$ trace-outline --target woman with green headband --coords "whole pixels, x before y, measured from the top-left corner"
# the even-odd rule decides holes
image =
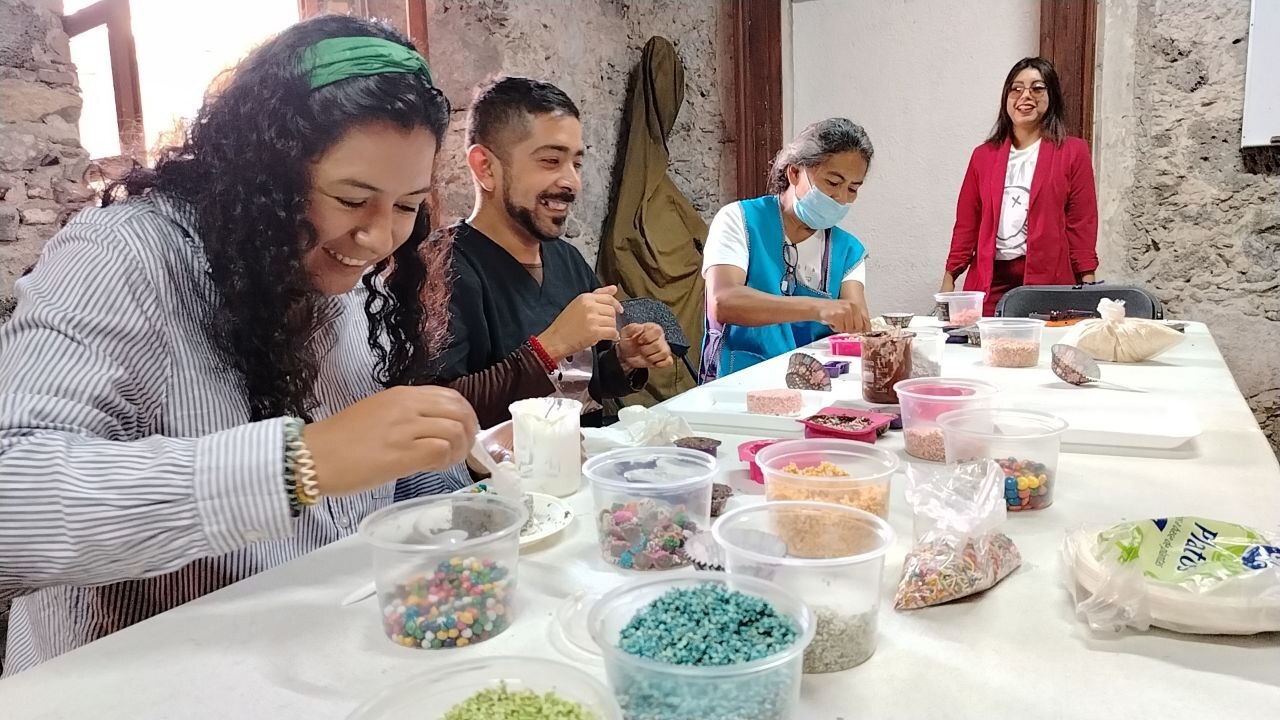
[[[469,405],[453,390],[422,385],[447,318],[446,247],[427,246],[427,206],[436,156],[448,125],[449,103],[432,82],[426,63],[405,39],[382,24],[329,15],[296,25],[253,51],[201,109],[183,145],[163,152],[154,170],[137,169],[109,192],[102,208],[83,211],[49,242],[34,271],[17,284],[17,311],[0,332],[0,604],[13,598],[4,673],[12,673],[353,533],[364,516],[400,497],[457,490],[468,478],[460,463],[473,440],[477,422]]]

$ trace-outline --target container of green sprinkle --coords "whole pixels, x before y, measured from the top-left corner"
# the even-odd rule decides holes
[[[780,720],[797,717],[803,655],[815,632],[811,611],[798,597],[774,583],[756,578],[715,573],[695,573],[674,578],[661,577],[628,583],[605,594],[591,609],[587,621],[593,640],[601,648],[609,680],[627,720]]]
[[[608,688],[596,679],[572,666],[544,658],[518,657],[493,657],[461,663],[398,683],[350,714],[347,720],[495,720],[509,718],[524,720],[623,720],[623,714]]]

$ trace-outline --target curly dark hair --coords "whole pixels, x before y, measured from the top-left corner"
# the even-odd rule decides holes
[[[310,420],[319,360],[306,343],[316,329],[323,297],[311,282],[303,266],[304,253],[317,242],[315,228],[306,220],[310,165],[356,124],[385,120],[407,129],[425,126],[442,146],[451,108],[443,93],[421,75],[385,74],[345,79],[312,91],[301,63],[303,52],[322,39],[371,35],[413,48],[409,41],[384,23],[333,14],[298,23],[258,47],[211,90],[181,146],[163,150],[154,170],[136,168],[107,192],[104,201],[156,191],[178,198],[193,207],[211,278],[221,297],[207,327],[223,360],[239,374],[254,420],[289,414]],[[424,201],[409,240],[365,276],[370,347],[376,358],[375,380],[385,386],[428,381],[431,359],[447,333],[449,233],[428,241],[430,217]]]

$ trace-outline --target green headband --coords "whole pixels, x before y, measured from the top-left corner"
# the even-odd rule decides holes
[[[348,78],[391,73],[420,74],[430,86],[432,82],[428,64],[419,53],[400,44],[376,37],[359,36],[324,39],[314,44],[303,53],[302,69],[308,76],[310,87],[314,90]]]

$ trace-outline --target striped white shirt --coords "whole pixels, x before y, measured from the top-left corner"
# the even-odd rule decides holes
[[[16,285],[17,310],[0,332],[0,603],[13,597],[4,672],[6,676],[351,534],[363,517],[398,498],[456,490],[468,481],[464,465],[443,473],[418,475],[359,495],[325,499],[292,519],[283,485],[283,418],[250,423],[248,405],[231,370],[219,361],[204,325],[216,297],[189,208],[161,196],[83,211],[49,242],[34,272]],[[375,360],[368,346],[363,286],[327,300],[322,326],[309,342],[321,359],[315,416],[322,418],[382,389],[372,376]]]

